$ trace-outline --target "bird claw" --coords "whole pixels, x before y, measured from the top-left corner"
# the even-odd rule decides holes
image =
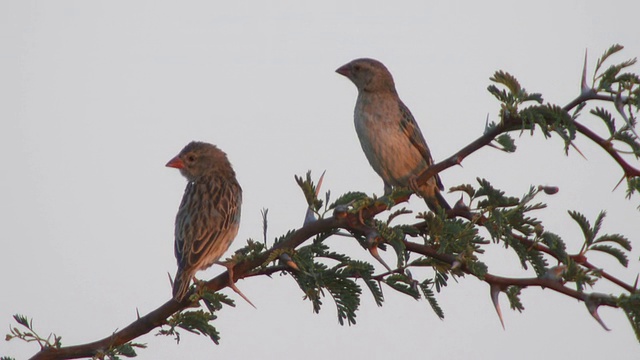
[[[417,177],[415,176],[413,176],[408,179],[408,184],[409,188],[413,193],[418,194],[419,194],[419,186],[417,182]]]

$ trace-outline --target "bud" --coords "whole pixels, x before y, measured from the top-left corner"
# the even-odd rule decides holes
[[[540,185],[539,187],[538,185],[538,190],[544,191],[545,194],[549,195],[553,195],[559,192],[559,188],[555,186],[544,186]]]

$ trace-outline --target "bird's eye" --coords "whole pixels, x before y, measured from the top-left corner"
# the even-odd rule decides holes
[[[194,162],[196,158],[196,156],[192,154],[188,154],[186,160],[189,162]]]
[[[359,65],[354,65],[353,68],[355,71],[359,71],[361,70],[361,66]]]

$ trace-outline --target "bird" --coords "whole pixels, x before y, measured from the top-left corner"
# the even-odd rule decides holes
[[[216,146],[206,142],[192,141],[167,163],[167,167],[176,168],[188,180],[175,220],[175,234],[174,250],[178,267],[173,284],[173,298],[180,303],[187,295],[190,285],[191,279],[195,279],[196,272],[207,268],[217,262],[228,249],[238,233],[241,215],[242,189],[237,180],[235,172],[226,154]],[[236,288],[233,280],[232,267],[222,263],[229,269],[230,287],[251,304],[249,300]]]
[[[380,61],[368,58],[358,58],[340,67],[335,72],[348,78],[357,87],[358,93],[354,113],[355,128],[362,148],[372,168],[383,179],[385,195],[389,195],[394,187],[408,187],[424,199],[428,207],[434,212],[441,208],[448,210],[450,207],[440,192],[445,189],[438,174],[421,184],[416,184],[416,178],[433,164],[432,155],[417,122],[406,105],[399,98],[392,75]]]

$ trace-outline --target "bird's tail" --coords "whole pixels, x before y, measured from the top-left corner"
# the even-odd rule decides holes
[[[445,210],[451,210],[451,207],[446,200],[442,195],[440,191],[437,191],[433,197],[424,197],[425,202],[429,208],[430,210],[435,212],[442,208]]]
[[[422,197],[427,205],[431,211],[437,212],[441,207],[445,210],[451,210],[451,207],[443,196],[440,191],[435,185],[428,183],[420,187],[419,190],[418,195]]]
[[[192,273],[184,272],[180,269],[178,269],[173,284],[173,298],[180,303],[188,292],[193,275]]]

